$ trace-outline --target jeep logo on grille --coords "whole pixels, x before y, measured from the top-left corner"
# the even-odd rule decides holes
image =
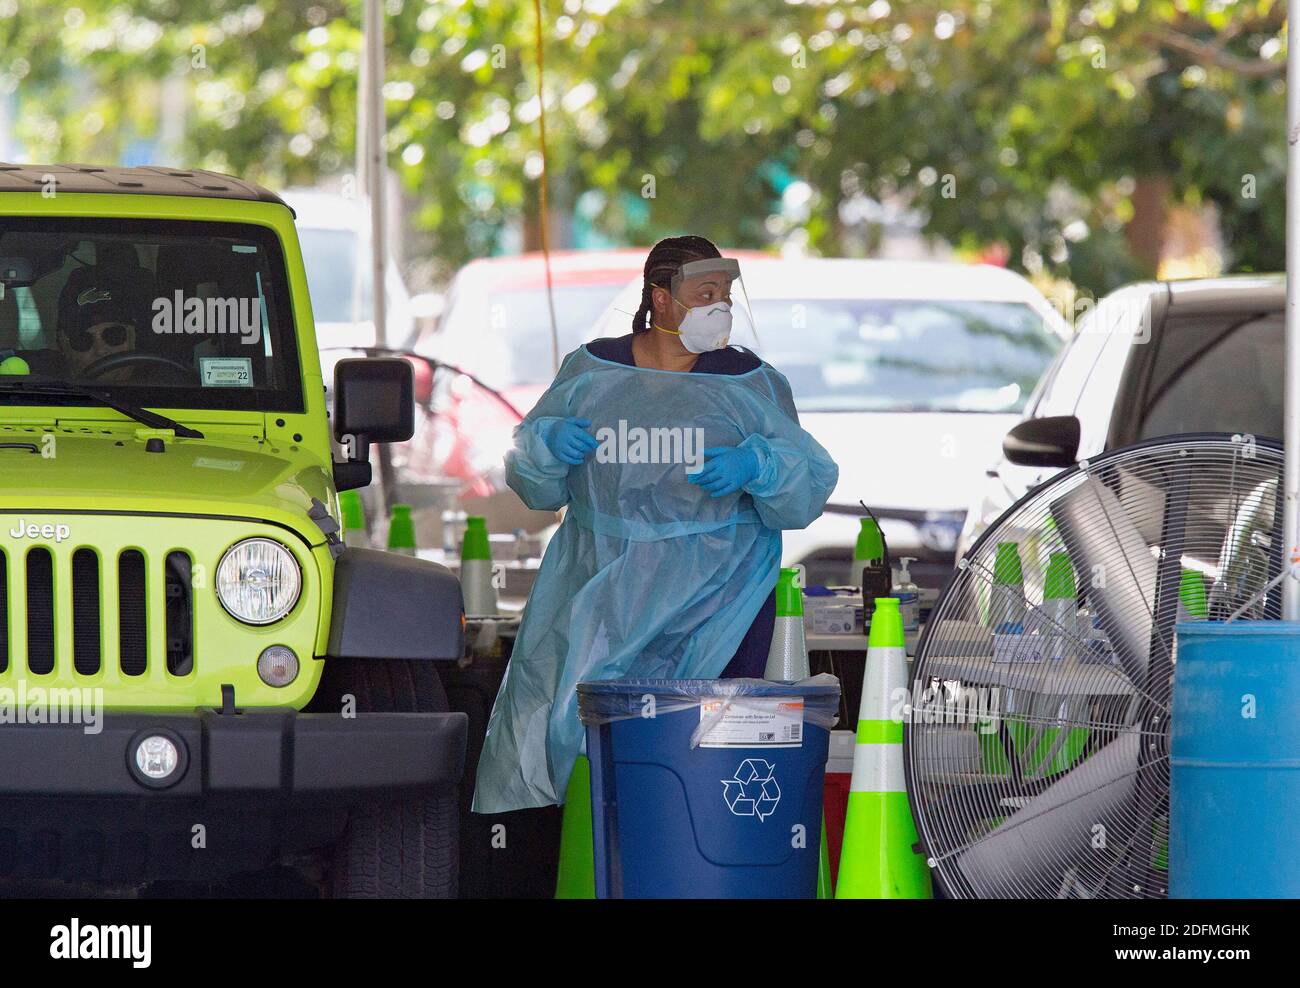
[[[15,526],[9,530],[9,534],[12,538],[19,539],[24,538],[46,540],[52,540],[59,543],[70,537],[70,527],[66,524],[58,524],[48,523],[41,525],[33,523],[28,524],[20,517]]]

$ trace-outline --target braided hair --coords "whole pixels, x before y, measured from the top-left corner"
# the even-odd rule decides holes
[[[647,332],[651,327],[653,287],[669,288],[673,277],[685,263],[696,260],[721,257],[719,250],[710,240],[699,236],[668,237],[657,242],[651,250],[645,263],[643,289],[640,306],[633,318],[633,333]]]

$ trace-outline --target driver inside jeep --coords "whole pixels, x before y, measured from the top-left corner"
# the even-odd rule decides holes
[[[147,310],[142,291],[121,279],[99,279],[83,288],[78,287],[85,279],[70,278],[60,300],[59,349],[65,361],[68,379],[76,381],[94,380],[109,383],[131,383],[145,367],[124,362],[122,366],[113,367],[113,357],[135,353],[139,327],[144,323]]]

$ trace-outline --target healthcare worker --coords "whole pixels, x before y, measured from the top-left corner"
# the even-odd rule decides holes
[[[568,510],[545,553],[491,717],[479,765],[473,809],[485,814],[560,803],[585,736],[577,712],[576,686],[582,681],[624,678],[715,678],[723,674],[761,676],[773,623],[770,603],[781,563],[781,530],[804,528],[820,515],[839,473],[825,449],[800,427],[787,379],[748,350],[728,346],[733,313],[732,291],[741,289],[739,265],[702,237],[678,237],[656,243],[645,264],[642,301],[629,336],[594,341],[568,354],[551,386],[515,431],[514,448],[506,457],[508,484],[531,509]]]

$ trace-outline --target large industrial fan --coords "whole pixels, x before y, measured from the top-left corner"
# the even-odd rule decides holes
[[[1169,739],[1176,620],[1196,617],[1267,619],[1280,617],[1281,517],[1275,506],[1284,462],[1279,446],[1250,436],[1174,436],[1116,450],[1060,473],[1011,507],[965,556],[928,623],[912,669],[913,686],[904,702],[907,782],[920,841],[939,888],[951,897],[1078,898],[1162,897],[1167,894]]]

